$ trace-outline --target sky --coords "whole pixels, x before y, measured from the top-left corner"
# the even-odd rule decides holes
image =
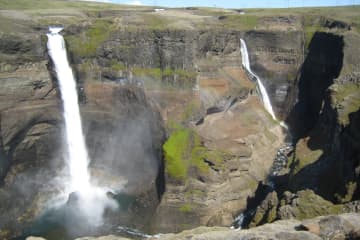
[[[215,7],[226,8],[255,8],[259,7],[263,8],[272,7],[281,8],[294,7],[317,6],[329,6],[352,5],[360,5],[360,0],[91,0],[94,1],[99,1],[117,3],[125,4],[144,5],[171,7],[199,6]]]

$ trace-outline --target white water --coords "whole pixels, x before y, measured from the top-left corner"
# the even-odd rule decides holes
[[[63,113],[65,121],[65,125],[67,149],[68,156],[67,156],[70,173],[70,192],[89,192],[91,187],[90,184],[90,177],[88,171],[88,166],[89,160],[83,134],[77,95],[76,82],[68,62],[64,39],[59,33],[63,28],[50,28],[50,32],[48,35],[48,42],[47,46],[55,67],[60,88],[63,105]]]
[[[106,189],[92,186],[90,182],[90,175],[88,170],[89,158],[82,130],[82,126],[78,101],[76,82],[70,66],[68,62],[64,39],[59,33],[63,29],[55,27],[49,29],[47,46],[49,54],[54,64],[61,93],[61,97],[63,102],[63,114],[65,121],[65,130],[67,150],[67,162],[70,174],[69,185],[66,190],[67,195],[73,192],[78,192],[80,199],[79,209],[89,222],[95,224],[101,224],[103,213],[106,207],[113,208],[117,207],[116,203],[106,197]]]
[[[262,83],[260,77],[259,77],[252,71],[250,67],[250,62],[247,47],[245,41],[242,39],[240,39],[241,45],[241,49],[240,47],[242,58],[242,64],[246,69],[256,80],[259,87],[260,92],[262,101],[266,110],[267,110],[274,120],[277,120],[274,112],[268,95],[266,89]]]

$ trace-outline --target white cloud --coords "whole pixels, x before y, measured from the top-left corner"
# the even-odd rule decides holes
[[[132,1],[127,3],[127,4],[132,5],[142,5],[144,4],[140,1],[138,0],[134,0]]]

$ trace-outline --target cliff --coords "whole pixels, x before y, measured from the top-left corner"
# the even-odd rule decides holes
[[[333,204],[344,204],[359,199],[358,146],[359,70],[357,48],[359,44],[359,24],[355,18],[358,7],[320,9],[320,15],[300,9],[292,9],[285,13],[280,10],[248,10],[244,16],[237,11],[201,8],[197,9],[169,9],[155,13],[151,7],[136,8],[114,5],[60,1],[41,1],[31,6],[15,1],[1,9],[0,80],[4,87],[0,91],[0,175],[2,182],[0,190],[1,205],[0,211],[11,217],[2,220],[1,238],[18,235],[43,213],[41,209],[62,186],[59,169],[63,169],[61,103],[57,82],[46,52],[46,34],[48,25],[61,25],[72,66],[77,78],[81,112],[86,138],[92,161],[91,166],[93,178],[102,184],[121,190],[135,198],[122,213],[120,222],[150,232],[170,232],[202,226],[230,226],[237,216],[251,206],[251,200],[263,183],[274,182],[277,192],[272,194],[280,200],[264,205],[263,211],[275,213],[272,217],[260,217],[253,225],[284,218],[279,208],[293,204],[286,190],[302,197],[300,190],[310,189]],[[241,66],[240,37],[248,44],[251,67],[264,83],[278,119],[288,122],[290,133],[286,131],[264,110],[255,86]],[[287,165],[274,171],[278,149],[284,146],[286,138],[294,140],[295,150],[287,154]],[[41,193],[30,190],[34,183]],[[294,209],[292,217],[301,218]],[[28,176],[37,176],[31,182]]]

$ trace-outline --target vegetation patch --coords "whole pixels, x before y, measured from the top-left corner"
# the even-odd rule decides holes
[[[333,93],[335,104],[338,110],[338,114],[339,122],[344,125],[347,125],[349,122],[349,115],[350,113],[358,111],[360,107],[360,87],[358,84],[352,83],[348,83],[346,84],[340,85],[336,85],[332,86]]]
[[[110,66],[111,70],[116,71],[122,71],[126,70],[126,66],[119,62],[115,61],[111,61],[111,65]]]
[[[322,198],[314,193],[314,192],[310,190],[307,190],[298,192],[299,197],[297,201],[297,207],[294,212],[296,217],[296,218],[301,220],[304,219],[313,218],[317,216],[320,216],[332,214],[338,214],[342,212],[343,206],[341,205],[336,205]]]
[[[188,89],[194,87],[196,81],[197,73],[193,71],[188,71],[181,69],[177,69],[167,68],[163,69],[159,68],[145,68],[135,67],[130,69],[135,76],[142,77],[149,77],[155,80],[161,81],[160,83],[164,86],[168,88],[176,88],[174,89],[183,88]]]
[[[210,160],[214,165],[218,165],[222,163],[224,155],[219,152],[210,150],[203,146],[201,142],[200,136],[196,134],[193,130],[180,126],[173,125],[173,129],[168,139],[163,146],[164,156],[165,154],[166,171],[168,175],[172,178],[176,180],[184,181],[188,176],[190,167],[194,167],[201,173],[206,174],[209,170],[209,165],[203,160]]]
[[[80,57],[96,57],[96,52],[100,45],[108,39],[111,33],[113,27],[112,22],[105,20],[96,20],[83,34],[79,35],[75,35],[65,36],[65,38],[71,52]]]
[[[192,212],[193,210],[192,206],[188,203],[187,203],[185,204],[184,204],[179,208],[180,212],[187,213]]]
[[[144,23],[145,24],[147,28],[158,30],[166,29],[169,24],[170,22],[171,24],[171,20],[166,18],[151,14],[147,14],[142,16]]]
[[[220,21],[220,25],[225,28],[229,29],[244,30],[249,30],[253,29],[257,26],[258,22],[258,17],[254,15],[248,15],[244,14],[246,15],[224,15],[225,17],[224,19]]]
[[[153,79],[157,79],[161,80],[162,78],[162,70],[159,68],[145,68],[135,67],[131,69],[131,70],[135,76],[145,76],[153,78]]]
[[[293,168],[293,174],[297,173],[306,166],[311,164],[318,160],[322,155],[324,150],[320,149],[312,150],[307,146],[307,142],[306,140],[302,140],[297,144],[296,149],[295,156],[293,157],[293,161],[291,162],[290,167]]]

